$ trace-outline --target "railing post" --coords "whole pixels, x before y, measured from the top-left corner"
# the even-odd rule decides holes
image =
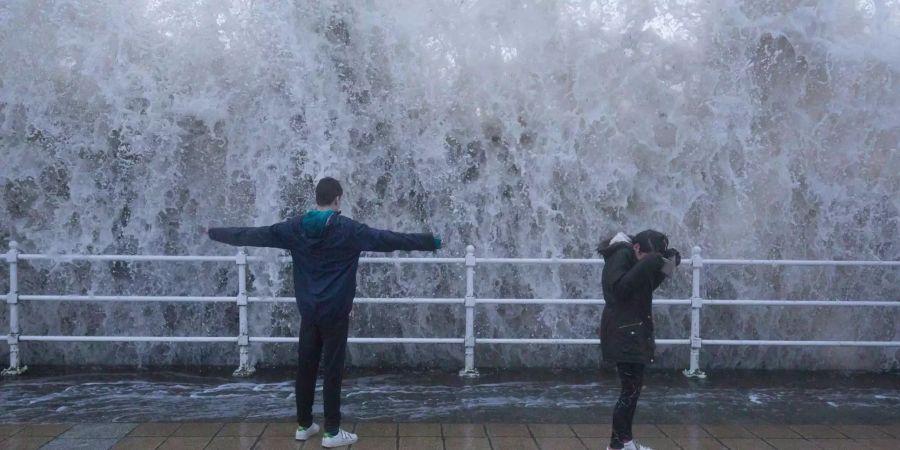
[[[691,342],[690,361],[689,369],[684,371],[684,375],[691,378],[706,378],[706,374],[699,368],[699,361],[702,342],[700,330],[700,323],[703,300],[700,293],[701,272],[703,265],[700,246],[694,246],[692,250],[691,260],[692,266],[692,286],[691,309],[691,333],[690,338]]]
[[[9,275],[9,291],[6,301],[8,305],[9,321],[9,330],[8,342],[10,354],[9,355],[10,363],[8,368],[2,371],[2,376],[13,376],[22,374],[27,370],[27,366],[20,366],[19,351],[19,340],[20,332],[18,310],[18,276],[17,272],[18,264],[18,243],[15,241],[10,241],[9,245],[10,247],[6,257],[10,272]]]
[[[466,291],[464,307],[466,316],[465,327],[465,356],[464,367],[460,372],[460,376],[472,378],[479,375],[478,371],[475,367],[475,333],[474,328],[475,306],[476,306],[474,284],[476,260],[474,246],[470,245],[466,249],[466,256],[465,260],[466,272]]]
[[[246,284],[247,255],[245,249],[241,247],[236,257],[236,261],[238,269],[238,288],[237,303],[239,311],[239,332],[238,337],[239,359],[239,367],[234,371],[233,376],[242,377],[249,376],[255,372],[255,368],[249,363],[249,347],[248,314],[248,298]]]

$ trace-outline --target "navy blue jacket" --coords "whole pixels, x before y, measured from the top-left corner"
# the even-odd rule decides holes
[[[295,295],[301,316],[314,317],[316,321],[324,319],[331,320],[344,317],[350,313],[356,291],[356,277],[360,255],[364,251],[382,252],[422,250],[433,251],[440,247],[440,242],[431,234],[406,234],[376,229],[335,213],[324,219],[322,212],[312,211],[305,215],[293,217],[284,222],[262,227],[210,228],[209,237],[214,240],[237,246],[271,247],[289,250],[292,257]]]

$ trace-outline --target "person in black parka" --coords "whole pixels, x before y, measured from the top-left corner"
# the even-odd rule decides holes
[[[316,378],[321,358],[324,364],[323,397],[324,401],[325,431],[322,446],[327,448],[349,445],[357,441],[357,436],[340,429],[340,396],[350,316],[356,291],[356,278],[360,254],[365,251],[388,252],[399,250],[434,251],[441,248],[441,240],[430,233],[407,234],[375,229],[339,214],[343,190],[336,179],[325,177],[316,186],[316,209],[271,226],[253,227],[211,228],[208,233],[213,240],[237,246],[273,247],[289,250],[292,257],[295,296],[301,317],[299,337],[298,368],[295,390],[298,426],[295,436],[296,440],[307,440],[320,430],[314,422],[312,414]]]
[[[603,360],[615,363],[621,384],[620,397],[614,408],[611,440],[608,449],[636,449],[632,435],[632,422],[643,382],[644,367],[654,361],[655,341],[651,307],[653,292],[666,277],[664,271],[669,271],[680,263],[680,255],[677,250],[668,248],[668,239],[664,234],[654,230],[646,230],[632,237],[622,232],[601,243],[598,250],[605,260],[602,276],[602,289],[606,305],[601,316],[601,347]]]

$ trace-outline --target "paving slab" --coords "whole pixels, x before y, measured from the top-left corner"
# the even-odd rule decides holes
[[[472,437],[477,438],[486,437],[485,428],[483,424],[446,424],[442,424],[442,433],[445,438],[451,438]]]
[[[399,450],[443,450],[444,446],[442,437],[436,436],[406,436],[408,437],[401,436],[399,439]]]
[[[266,423],[252,422],[241,422],[237,423],[226,423],[218,432],[217,436],[224,437],[257,437],[261,435],[267,425]]]
[[[130,432],[128,436],[141,437],[159,437],[157,436],[166,437],[170,436],[182,425],[179,423],[175,423],[171,422],[163,423],[149,422],[151,423],[141,423]]]
[[[442,437],[441,424],[437,423],[401,423],[399,426],[399,436],[404,437],[404,436],[417,437]]]
[[[464,437],[460,438],[445,438],[444,440],[445,450],[491,450],[490,442],[489,439],[482,437]]]
[[[58,437],[61,439],[80,439],[121,438],[127,435],[139,425],[135,423],[87,423],[85,424],[76,424]]]
[[[112,448],[112,450],[154,450],[158,447],[165,441],[166,437],[156,436],[141,436],[139,437],[130,436],[120,439]]]
[[[51,441],[41,448],[41,450],[108,450],[114,446],[118,440],[114,438],[110,439],[84,439],[62,438],[58,438]]]

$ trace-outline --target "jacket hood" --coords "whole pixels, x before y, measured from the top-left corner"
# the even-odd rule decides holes
[[[630,248],[632,243],[631,237],[623,232],[618,232],[617,234],[607,241],[602,242],[598,248],[598,251],[605,259],[620,249],[625,248]]]
[[[338,216],[339,212],[331,210],[310,210],[302,217],[302,225],[306,238],[322,238],[333,217]]]

